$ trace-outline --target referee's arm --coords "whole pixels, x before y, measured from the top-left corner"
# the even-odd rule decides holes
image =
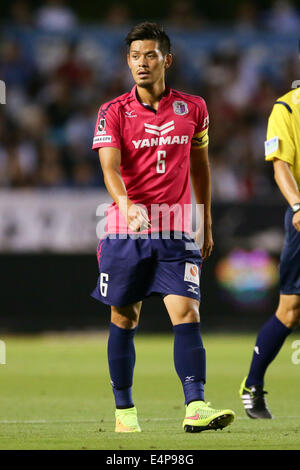
[[[295,163],[295,159],[297,151],[293,133],[293,112],[290,106],[284,101],[281,100],[276,102],[273,108],[268,121],[267,140],[265,143],[265,160],[273,162],[274,176],[276,182],[281,192],[291,207],[295,204],[300,202],[300,194],[297,183],[292,171]],[[293,224],[296,230],[300,232],[300,211],[293,215]]]
[[[285,198],[288,202],[290,206],[300,202],[300,193],[297,184],[293,175],[290,168],[290,164],[284,161],[277,158],[273,158],[274,177],[276,182],[281,192]],[[292,221],[294,226],[297,231],[300,231],[300,210],[293,217]]]

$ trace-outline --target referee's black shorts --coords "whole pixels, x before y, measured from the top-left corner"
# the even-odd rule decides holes
[[[285,240],[280,259],[280,294],[300,294],[300,233],[294,227],[292,223],[293,213],[292,209],[289,206],[285,214]]]

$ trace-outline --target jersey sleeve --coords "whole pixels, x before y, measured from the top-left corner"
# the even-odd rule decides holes
[[[202,98],[201,102],[201,106],[198,107],[197,125],[195,129],[195,132],[192,138],[192,148],[203,148],[207,146],[209,142],[208,131],[209,121],[209,117],[207,109],[206,103]]]
[[[98,151],[99,148],[106,147],[113,147],[121,149],[120,126],[119,121],[118,110],[112,105],[108,104],[100,107],[98,114],[94,135],[92,149]]]
[[[265,160],[272,161],[275,157],[292,165],[294,164],[295,150],[295,146],[292,131],[291,119],[292,109],[285,102],[280,102],[275,104],[270,115],[268,122],[267,135],[265,143]]]

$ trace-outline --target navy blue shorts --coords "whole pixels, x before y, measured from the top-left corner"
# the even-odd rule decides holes
[[[294,227],[292,223],[293,213],[291,208],[289,207],[285,214],[285,240],[280,259],[280,294],[300,294],[300,233]]]
[[[170,239],[163,239],[160,233],[158,239],[139,237],[135,239],[129,238],[123,239],[115,234],[115,239],[108,237],[100,240],[97,249],[97,254],[100,274],[98,279],[97,286],[91,295],[96,299],[106,304],[117,306],[123,306],[140,301],[153,294],[159,294],[163,297],[169,294],[173,294],[190,297],[200,301],[200,277],[202,260],[199,248],[193,239],[184,234],[180,234],[181,239],[175,239],[173,234]]]

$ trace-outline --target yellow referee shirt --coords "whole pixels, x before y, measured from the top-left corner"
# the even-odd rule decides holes
[[[268,121],[267,138],[265,145],[265,160],[272,161],[275,157],[290,164],[292,173],[300,191],[300,87],[290,91],[278,99],[275,103]]]

